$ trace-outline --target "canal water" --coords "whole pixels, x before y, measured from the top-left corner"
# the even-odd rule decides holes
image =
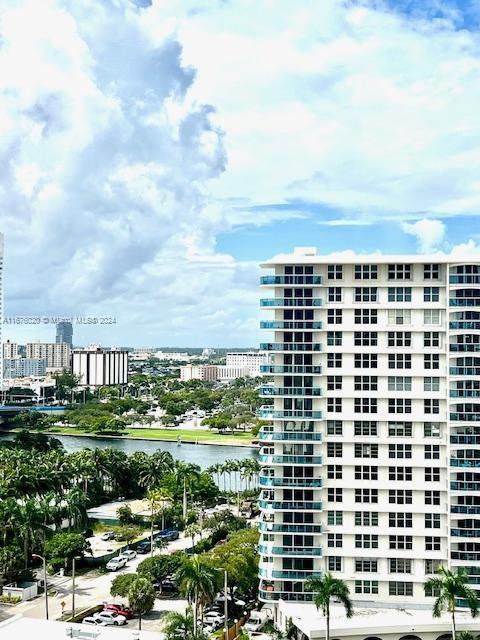
[[[234,459],[254,459],[258,457],[258,450],[252,447],[247,447],[185,443],[179,445],[175,442],[140,440],[124,438],[94,438],[87,436],[69,436],[55,435],[54,437],[61,441],[66,451],[71,452],[87,448],[110,448],[122,451],[128,454],[140,451],[150,454],[160,450],[169,451],[175,459],[197,464],[203,469],[215,464]],[[13,439],[15,434],[0,434],[0,439]]]

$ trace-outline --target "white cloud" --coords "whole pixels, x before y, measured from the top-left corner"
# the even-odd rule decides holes
[[[402,230],[406,233],[412,235],[417,239],[419,251],[423,253],[428,253],[439,249],[445,238],[446,229],[444,224],[441,220],[427,219],[422,219],[412,223],[402,223]]]

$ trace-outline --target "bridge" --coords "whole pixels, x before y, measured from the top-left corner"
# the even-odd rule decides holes
[[[24,411],[31,411],[49,414],[60,414],[64,413],[65,407],[61,406],[51,405],[34,405],[30,406],[22,405],[10,405],[0,404],[0,416],[12,415]]]

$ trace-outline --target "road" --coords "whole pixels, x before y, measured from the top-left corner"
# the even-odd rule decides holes
[[[101,603],[121,600],[110,595],[111,582],[118,574],[135,572],[140,562],[151,555],[138,555],[135,559],[128,562],[126,567],[118,571],[105,574],[99,574],[93,570],[87,574],[76,576],[75,603],[76,611]],[[62,613],[61,603],[65,602],[65,612],[71,611],[72,605],[72,577],[57,576],[49,576],[49,592],[55,591],[55,595],[49,595],[49,614],[51,619],[59,619]],[[169,611],[184,611],[187,603],[183,599],[161,600],[157,599],[153,610],[142,621],[142,628],[158,631],[160,626],[159,621],[164,614]],[[40,597],[32,601],[23,603],[15,607],[15,614],[21,614],[30,618],[45,618],[45,603],[44,598]],[[191,547],[191,538],[186,538],[182,535],[178,540],[170,542],[167,548],[161,551],[155,550],[154,556],[160,553],[169,553]],[[138,622],[134,620],[128,623],[133,629]],[[205,531],[204,536],[209,535]]]

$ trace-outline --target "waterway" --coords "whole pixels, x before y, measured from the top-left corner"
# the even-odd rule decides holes
[[[214,445],[187,443],[183,443],[179,445],[175,442],[139,440],[124,438],[103,438],[84,436],[69,436],[55,435],[54,437],[61,441],[66,451],[71,452],[87,448],[110,448],[122,451],[129,454],[139,451],[151,454],[159,450],[169,451],[175,459],[197,464],[203,469],[215,464],[221,463],[229,459],[255,459],[258,455],[258,450],[252,447],[243,447],[223,445]],[[0,434],[0,439],[14,439],[14,434]]]

